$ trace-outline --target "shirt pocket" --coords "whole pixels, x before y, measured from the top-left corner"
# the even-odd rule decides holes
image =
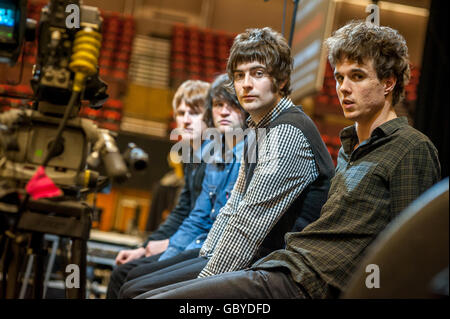
[[[364,161],[353,162],[347,163],[347,167],[336,172],[336,174],[332,181],[332,186],[330,190],[331,195],[336,194],[344,195],[348,203],[361,203],[365,202],[369,203],[384,195],[379,191],[385,189],[384,183],[385,183],[384,173],[382,167],[375,161]]]

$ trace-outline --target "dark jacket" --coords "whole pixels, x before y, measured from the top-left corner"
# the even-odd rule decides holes
[[[152,240],[161,240],[170,238],[177,231],[179,227],[194,207],[197,198],[201,192],[203,179],[205,173],[206,163],[202,162],[200,163],[189,163],[185,165],[184,174],[185,184],[179,196],[178,202],[176,206],[172,211],[164,222],[153,232],[150,235],[143,245],[144,247]]]

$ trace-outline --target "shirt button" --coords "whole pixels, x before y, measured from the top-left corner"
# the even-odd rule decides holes
[[[353,161],[350,161],[349,164],[349,166],[353,165]]]
[[[211,213],[214,213],[215,211],[215,209],[213,209],[212,208]]]
[[[199,244],[200,242],[199,238],[198,240],[197,238],[196,243]]]

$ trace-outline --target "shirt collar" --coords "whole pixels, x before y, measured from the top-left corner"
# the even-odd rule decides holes
[[[398,117],[382,124],[373,130],[370,138],[373,139],[378,137],[387,136],[392,134],[400,128],[408,125],[408,121],[406,117],[402,116],[403,117]],[[353,151],[354,145],[358,144],[358,139],[355,125],[353,125],[343,129],[340,134],[341,142],[345,153],[349,154]]]
[[[389,121],[384,123],[376,128],[375,129],[372,133],[371,136],[375,136],[381,133],[387,136],[392,134],[400,128],[410,124],[408,122],[406,115],[401,117],[398,117]]]
[[[211,141],[212,140],[204,140],[201,145],[201,147],[194,151],[192,155],[194,160],[193,159],[193,163],[200,163],[202,160],[207,149],[208,149],[207,146]]]
[[[208,153],[212,155],[208,162],[218,164],[222,164],[220,163],[226,164],[231,158],[235,158],[235,162],[240,162],[241,157],[243,153],[244,144],[244,139],[243,139],[232,148],[234,149],[226,149],[223,158],[222,155],[223,150],[221,147],[217,148],[222,150],[222,152],[213,152],[213,149],[217,142],[212,141],[204,146],[202,153],[204,154]],[[221,143],[224,143],[223,139],[221,139]]]
[[[259,123],[255,123],[251,118],[251,116],[250,115],[247,119],[247,123],[248,127],[253,128],[258,128],[265,127],[272,121],[277,118],[280,113],[290,107],[295,106],[289,97],[283,97],[272,110],[267,113],[261,120]]]

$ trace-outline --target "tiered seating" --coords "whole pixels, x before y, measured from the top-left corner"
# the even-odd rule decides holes
[[[173,29],[172,46],[171,71],[171,81],[172,87],[176,88],[184,81],[188,79],[198,79],[210,82],[219,74],[225,72],[227,60],[230,48],[234,39],[235,35],[219,31],[215,31],[208,29],[203,29],[193,26],[188,26],[180,24],[176,24]]]
[[[337,158],[339,150],[341,145],[339,137],[335,136],[330,136],[325,134],[321,134],[321,136],[332,158],[333,162],[336,167],[337,163]]]
[[[6,111],[13,107],[31,107],[31,100],[33,93],[30,86],[26,85],[16,85],[16,86],[0,84],[0,100],[0,112]]]
[[[36,63],[37,49],[37,38],[35,41],[30,43],[28,42],[24,43],[24,48],[23,46],[24,54],[24,62],[31,65]],[[27,6],[27,17],[34,20],[39,23],[41,12],[42,7],[47,4],[44,2],[34,2],[28,1]],[[21,56],[19,56],[19,64],[21,61]]]
[[[411,75],[409,83],[405,86],[405,100],[408,102],[415,102],[417,99],[417,87],[419,83],[420,75],[420,69],[417,67],[412,65],[410,66],[411,70]]]
[[[123,80],[127,80],[127,75],[132,48],[132,44],[135,33],[135,25],[134,18],[131,16],[124,15],[114,12],[102,12],[103,21],[102,32],[103,37],[99,60],[100,71],[100,75],[107,76]]]
[[[315,114],[331,114],[342,115],[342,112],[339,100],[336,91],[336,82],[334,78],[333,71],[329,63],[327,63],[325,71],[323,86],[321,91],[316,95],[315,100],[315,106],[314,110]]]
[[[108,99],[101,109],[96,110],[90,108],[87,104],[83,104],[79,112],[79,116],[93,120],[99,127],[107,129],[113,131],[119,131],[121,121],[123,112],[123,104],[121,100],[115,99]]]
[[[170,67],[170,51],[171,41],[167,39],[140,35],[136,35],[134,39],[132,53],[130,61],[129,76],[128,80],[139,85],[149,87],[166,89],[169,87],[170,77],[169,73]]]

